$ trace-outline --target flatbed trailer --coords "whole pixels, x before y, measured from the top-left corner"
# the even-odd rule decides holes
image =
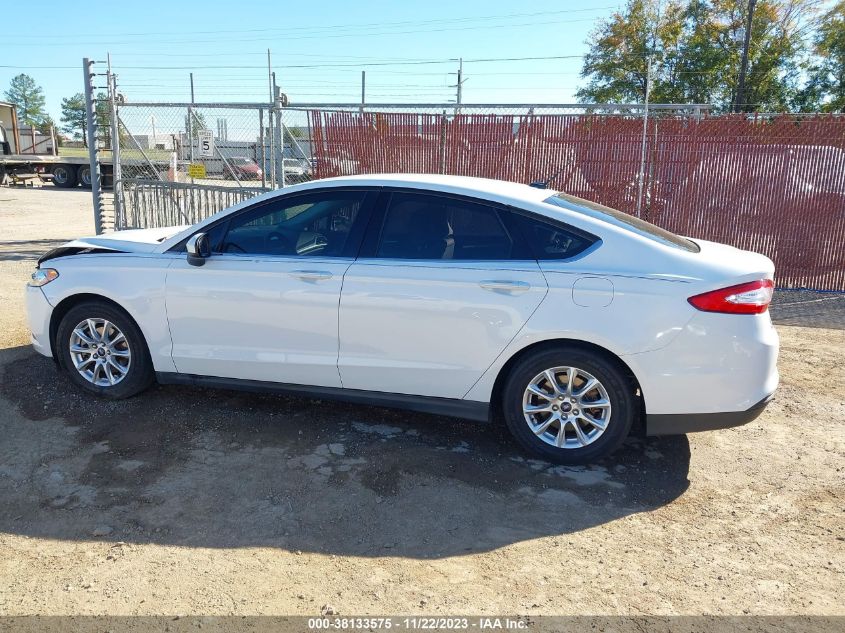
[[[53,129],[46,131],[32,125],[21,127],[18,122],[15,104],[0,101],[0,185],[8,179],[14,183],[24,183],[37,179],[43,182],[50,181],[57,187],[68,188],[79,186],[91,188],[91,169],[87,150],[83,148],[74,148],[80,155],[64,155],[59,148],[59,141]],[[111,185],[113,180],[113,166],[111,160],[100,158],[100,170],[104,185]]]
[[[75,156],[26,154],[13,154],[9,155],[0,155],[0,184],[8,177],[12,181],[24,181],[38,178],[43,181],[51,181],[56,187],[69,188],[80,186],[84,188],[91,188],[91,182],[90,163],[88,157]],[[113,163],[109,160],[100,160],[100,170],[104,186],[111,186],[113,178]]]

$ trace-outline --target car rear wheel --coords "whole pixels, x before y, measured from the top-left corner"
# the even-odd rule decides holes
[[[58,360],[73,382],[85,390],[99,396],[116,399],[127,398],[144,390],[152,383],[154,376],[152,365],[144,338],[134,321],[122,310],[105,302],[93,301],[80,304],[70,309],[59,324],[55,343]]]
[[[503,394],[503,409],[508,427],[521,446],[536,456],[561,464],[574,465],[596,461],[608,455],[619,446],[630,431],[637,404],[633,385],[617,365],[603,356],[580,348],[561,346],[530,355],[517,363],[510,373]]]

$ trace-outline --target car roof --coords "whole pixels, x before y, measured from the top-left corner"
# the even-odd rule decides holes
[[[555,206],[538,204],[557,193],[555,190],[538,188],[523,184],[506,181],[476,177],[433,174],[371,174],[342,176],[319,179],[292,185],[267,193],[267,199],[318,189],[349,186],[354,187],[389,187],[415,189],[430,192],[452,193],[505,204],[520,205],[531,205],[534,210],[539,210],[545,215],[553,217],[566,216],[568,210]],[[216,221],[222,216],[237,212],[255,202],[254,197],[242,201],[232,207],[225,209],[164,241],[159,249],[162,253],[181,240],[191,230],[198,226],[204,226]],[[589,220],[588,224],[594,225],[597,221]]]
[[[504,198],[517,201],[534,202],[542,201],[555,194],[555,190],[543,189],[519,183],[485,178],[436,174],[371,174],[343,176],[312,181],[315,185],[341,186],[346,185],[384,187],[403,187],[465,194],[481,198]]]

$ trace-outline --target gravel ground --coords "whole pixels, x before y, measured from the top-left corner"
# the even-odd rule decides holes
[[[630,440],[612,459],[593,467],[563,468],[525,458],[499,429],[439,417],[294,398],[160,386],[126,402],[103,402],[79,393],[48,361],[29,350],[21,289],[38,254],[56,242],[91,232],[90,195],[82,191],[1,189],[0,203],[0,615],[41,614],[317,614],[326,606],[342,614],[812,614],[845,615],[845,433],[845,334],[837,299],[799,295],[805,312],[826,314],[801,328],[801,311],[784,298],[774,311],[782,319],[781,387],[776,400],[757,421],[738,429],[662,439]]]

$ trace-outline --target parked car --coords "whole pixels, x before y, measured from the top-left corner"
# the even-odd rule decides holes
[[[107,398],[126,398],[145,390],[153,381],[293,393],[505,423],[520,444],[537,456],[565,464],[587,463],[611,453],[635,427],[649,434],[675,434],[740,425],[756,417],[776,391],[778,338],[767,311],[772,294],[774,265],[767,257],[727,246],[678,236],[626,214],[558,192],[494,180],[430,175],[348,176],[305,183],[250,199],[193,226],[124,231],[73,241],[42,256],[26,292],[34,349],[54,359],[80,389]]]
[[[227,159],[227,163],[224,163],[224,178],[230,178],[237,177],[238,180],[260,180],[263,174],[262,170],[256,162],[250,158],[246,157],[233,157]]]
[[[305,159],[285,158],[283,160],[285,180],[287,184],[294,184],[307,181],[311,179],[311,167],[309,161]]]

